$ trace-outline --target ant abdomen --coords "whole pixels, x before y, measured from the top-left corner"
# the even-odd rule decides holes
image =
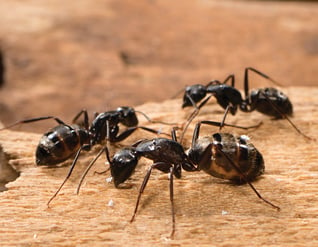
[[[274,88],[266,88],[262,89],[252,90],[250,96],[250,106],[251,110],[256,110],[266,115],[271,116],[278,119],[280,118],[284,118],[284,116],[292,116],[293,112],[293,107],[291,102],[287,96],[281,91],[278,90]]]
[[[189,158],[199,166],[199,169],[217,178],[226,179],[239,183],[246,182],[245,180],[252,181],[264,173],[264,161],[261,154],[249,140],[248,136],[241,136],[237,137],[229,133],[216,133],[211,136],[206,136],[198,139],[191,149],[189,151]],[[236,167],[232,166],[234,162]]]
[[[89,143],[89,136],[88,132],[75,126],[62,125],[58,125],[43,135],[40,140],[36,150],[36,164],[40,166],[42,165],[49,166],[56,165],[68,159],[74,155],[80,148],[84,143]]]

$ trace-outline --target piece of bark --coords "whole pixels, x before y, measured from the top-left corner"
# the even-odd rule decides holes
[[[7,184],[8,190],[0,194],[1,210],[0,245],[24,246],[28,245],[69,246],[89,245],[100,246],[137,246],[162,245],[203,246],[262,246],[266,245],[283,246],[314,246],[318,244],[318,175],[317,142],[305,139],[294,130],[286,120],[272,120],[268,117],[256,112],[248,113],[239,112],[235,117],[229,116],[226,122],[247,126],[263,121],[263,125],[255,130],[245,131],[227,127],[222,131],[248,135],[265,158],[266,173],[253,183],[262,196],[281,207],[280,212],[260,201],[248,185],[234,185],[227,181],[211,177],[203,172],[183,172],[182,178],[174,180],[174,194],[176,214],[176,231],[174,240],[168,239],[171,228],[171,214],[169,196],[169,184],[167,175],[154,170],[142,197],[139,210],[133,223],[129,222],[133,212],[140,184],[151,161],[143,158],[128,183],[131,187],[127,189],[117,189],[105,180],[110,174],[98,175],[92,172],[105,170],[105,157],[102,156],[87,177],[79,195],[74,194],[78,181],[87,164],[95,155],[99,146],[82,155],[71,177],[49,208],[45,205],[66,176],[69,166],[54,168],[36,167],[34,163],[34,154],[40,135],[36,134],[5,130],[0,132],[0,141],[6,154],[11,158],[10,163],[21,173],[19,179]],[[305,134],[318,138],[317,88],[283,88],[294,104],[295,113],[292,120]],[[160,103],[148,103],[135,108],[146,113],[153,119],[182,124],[190,113],[190,109],[181,110],[181,98]],[[189,146],[195,121],[207,119],[220,121],[223,111],[212,99],[191,125],[186,135],[185,146]],[[139,130],[120,145],[128,145],[141,138],[153,138],[151,134]],[[141,125],[169,132],[171,127],[149,123],[140,116]],[[217,127],[202,127],[202,136],[218,131]],[[112,153],[121,146],[115,145],[111,149]]]
[[[19,175],[19,174],[13,167],[8,164],[8,161],[3,151],[3,149],[1,145],[0,146],[0,192],[5,191],[6,189],[5,184],[7,184],[7,183],[15,180]]]

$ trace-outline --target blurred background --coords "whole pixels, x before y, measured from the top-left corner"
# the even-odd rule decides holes
[[[163,0],[79,0],[75,1],[53,0],[12,0],[0,2],[0,121],[6,125],[14,121],[34,117],[52,115],[59,117],[67,123],[82,109],[86,108],[90,113],[110,110],[122,105],[136,106],[150,101],[159,102],[170,98],[187,85],[198,83],[204,84],[212,79],[222,80],[232,72],[236,75],[237,87],[242,89],[244,68],[250,66],[257,68],[286,86],[318,86],[318,5],[316,1],[277,1]],[[20,129],[42,133],[56,124],[49,121],[25,125]],[[251,78],[251,87],[273,86],[267,81],[256,76]]]

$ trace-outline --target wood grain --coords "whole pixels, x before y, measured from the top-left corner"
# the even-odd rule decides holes
[[[229,116],[228,122],[247,126],[262,120],[264,124],[256,130],[244,131],[226,127],[223,131],[241,134],[248,134],[265,159],[266,173],[253,184],[264,197],[282,208],[279,212],[260,201],[247,185],[238,186],[210,176],[202,172],[192,173],[183,172],[183,178],[175,181],[176,232],[174,241],[168,238],[171,228],[171,218],[167,175],[154,171],[143,196],[135,222],[129,223],[134,207],[139,187],[150,161],[142,158],[136,172],[128,182],[131,186],[126,189],[117,189],[105,180],[110,175],[97,175],[92,172],[105,169],[104,157],[99,160],[94,168],[88,175],[79,195],[75,194],[76,186],[85,166],[95,156],[98,146],[88,153],[82,155],[72,177],[48,209],[46,204],[62,181],[68,170],[68,166],[54,168],[36,167],[34,163],[34,152],[40,135],[31,133],[12,131],[0,131],[0,141],[11,165],[21,172],[20,178],[6,185],[8,190],[0,194],[1,211],[0,246],[123,246],[148,246],[152,245],[197,246],[318,246],[318,175],[317,142],[307,140],[294,131],[286,120],[273,121],[268,117],[255,112],[250,114],[240,113],[236,117]],[[317,102],[318,88],[293,88],[284,88],[294,104],[295,113],[292,121],[308,135],[318,138],[318,113]],[[182,123],[191,111],[180,109],[181,98],[160,103],[148,103],[135,108],[148,114],[154,119]],[[208,107],[203,109],[196,121],[205,119],[220,120],[222,115],[222,109],[212,100]],[[128,145],[136,139],[153,136],[140,130],[120,145]],[[142,119],[140,124],[169,132],[169,127],[151,124]],[[203,127],[202,135],[217,131],[216,127]],[[187,133],[185,146],[189,145],[193,129],[193,124]],[[119,147],[119,145],[112,147],[112,153]]]

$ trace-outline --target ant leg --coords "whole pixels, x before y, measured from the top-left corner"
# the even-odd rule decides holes
[[[205,100],[201,102],[199,106],[191,113],[187,120],[186,124],[182,133],[180,137],[180,143],[182,143],[184,136],[190,124],[193,120],[198,114],[200,110],[208,101],[212,96],[211,94],[210,96],[208,96]]]
[[[155,134],[160,134],[158,135],[162,134],[170,137],[170,135],[166,133],[162,132],[159,130],[155,130],[147,127],[141,126],[136,126],[137,130],[139,128],[144,130]]]
[[[183,88],[180,90],[176,92],[178,93],[175,93],[172,97],[171,95],[170,99],[174,99],[178,97],[185,89]]]
[[[134,221],[138,208],[140,202],[141,196],[149,180],[151,173],[152,169],[162,166],[167,166],[169,165],[163,162],[156,162],[158,163],[154,163],[148,170],[141,186],[137,200],[134,212],[132,217],[130,221],[131,223]],[[170,165],[169,173],[169,177],[170,181],[169,185],[170,191],[170,200],[171,204],[172,220],[172,230],[170,236],[172,238],[173,238],[175,231],[175,217],[174,202],[174,198],[173,193],[174,195],[173,184],[173,179],[174,167]]]
[[[193,133],[191,146],[192,150],[194,148],[194,144],[195,144],[199,136],[200,129],[201,125],[201,122],[198,122],[195,126],[194,132]]]
[[[186,97],[188,98],[192,105],[195,109],[198,109],[198,107],[196,103],[188,93],[186,93]]]
[[[271,78],[267,75],[251,67],[248,67],[245,69],[244,82],[245,100],[244,100],[248,106],[250,103],[248,96],[249,95],[248,76],[248,71],[250,70],[259,75],[269,80],[273,83],[279,86],[283,86],[281,84]],[[287,120],[298,133],[307,139],[311,140],[315,140],[315,139],[308,136],[301,131],[291,120],[288,116],[280,111],[272,102],[266,94],[263,94],[267,101],[281,116]]]
[[[201,124],[205,124],[215,126],[221,126],[222,123],[213,121],[205,120],[197,123],[195,127],[192,139],[192,148],[194,148],[194,145],[197,140],[198,139],[200,130]],[[223,123],[224,126],[226,126],[238,128],[247,130],[251,128],[257,128],[262,124],[261,120],[257,125],[251,126],[246,126],[248,127]]]
[[[207,87],[211,85],[214,85],[227,84],[227,83],[230,79],[231,83],[231,86],[234,87],[235,83],[235,76],[234,74],[230,74],[230,76],[229,74],[227,78],[226,76],[226,78],[222,83],[218,80],[213,80],[207,83],[205,87]]]
[[[141,186],[139,192],[135,207],[133,215],[130,221],[132,223],[134,221],[139,205],[142,193],[143,193],[146,186],[149,180],[151,173],[153,169],[163,165],[167,165],[166,163],[162,162],[159,162],[152,164],[148,170],[145,176]]]
[[[138,127],[136,126],[137,127],[132,127],[127,129],[124,131],[119,135],[115,137],[110,139],[111,142],[119,142],[129,137]],[[156,133],[157,133],[157,131],[151,131],[149,132]]]
[[[207,88],[209,86],[213,85],[217,85],[224,84],[222,83],[218,80],[211,80],[213,81],[209,81],[205,86]]]
[[[89,121],[88,114],[86,109],[84,109],[82,110],[73,118],[72,123],[74,123],[82,116],[80,115],[84,115],[84,126],[87,131],[89,128]]]
[[[107,169],[103,171],[94,171],[94,176],[96,174],[100,175],[104,174],[109,171],[110,168]]]
[[[159,131],[149,128],[141,126],[134,126],[136,127],[132,127],[128,128],[119,135],[115,137],[111,138],[109,137],[110,142],[119,142],[129,137],[134,131],[138,129],[142,129],[149,132],[156,134],[160,134]],[[162,133],[164,134],[169,136],[168,134]]]
[[[243,179],[251,188],[260,199],[274,208],[278,210],[280,210],[280,207],[272,203],[261,196],[261,195],[247,178],[240,168],[235,163],[229,156],[229,155],[222,151],[222,148],[217,145],[216,146],[218,149],[223,155],[230,163],[235,170],[239,173],[240,173]]]
[[[242,129],[247,130],[253,128],[258,128],[261,124],[262,126],[262,122],[261,120],[258,124],[250,126],[243,126],[228,124],[214,121],[204,120],[205,121],[200,121],[201,124],[205,124],[215,126],[222,126],[220,125],[226,126]]]
[[[137,212],[141,197],[142,193],[143,193],[146,186],[148,182],[149,178],[151,174],[152,169],[153,169],[155,164],[153,164],[148,170],[145,176],[142,184],[140,188],[137,200],[134,211],[133,215],[130,221],[131,222],[133,222]]]
[[[68,173],[66,177],[60,186],[54,194],[47,203],[48,208],[50,204],[54,198],[55,198],[62,188],[71,175],[78,159],[80,154],[82,150],[87,148],[91,146],[88,144],[84,145],[77,151],[77,152],[70,168]]]
[[[174,194],[173,179],[173,175],[174,167],[172,166],[171,165],[169,174],[170,184],[169,183],[170,191],[170,200],[171,206],[172,222],[172,230],[170,236],[170,237],[172,240],[175,232],[175,217],[174,200]]]
[[[111,164],[111,160],[109,155],[109,151],[107,147],[105,145],[105,149],[103,150],[105,150],[107,162],[109,163],[110,166]],[[96,174],[100,175],[105,173],[109,171],[110,169],[110,167],[105,170],[100,172],[94,171],[94,175]],[[106,165],[106,162],[105,163]]]
[[[312,138],[303,133],[291,120],[288,116],[280,111],[272,102],[266,94],[263,94],[267,100],[267,101],[273,108],[274,109],[284,118],[286,119],[297,132],[304,137],[309,140],[315,141],[315,138]]]
[[[257,74],[261,76],[266,79],[267,79],[278,86],[282,86],[282,85],[273,79],[271,78],[267,75],[254,68],[250,67],[246,67],[248,68],[245,68],[244,79],[244,88],[245,96],[245,100],[248,100],[249,92],[249,86],[248,71],[252,71]]]
[[[226,108],[221,122],[219,127],[219,131],[221,131],[222,128],[225,124],[225,120],[227,116],[229,111],[232,107],[232,104],[229,104]]]
[[[28,123],[40,121],[50,119],[54,119],[57,123],[62,125],[66,125],[63,121],[56,117],[52,116],[44,116],[46,117],[42,117],[27,119],[18,121],[8,126],[1,129],[0,130],[8,129],[18,125]]]
[[[83,182],[87,174],[94,164],[104,151],[106,152],[106,156],[108,160],[109,159],[108,150],[106,146],[102,148],[95,157],[90,163],[85,170],[82,175],[77,188],[76,194],[79,194],[80,189]],[[109,168],[104,172],[106,172],[111,168]]]
[[[227,124],[225,122],[227,116],[229,111],[233,114],[232,110],[233,112],[233,109],[235,113],[236,111],[236,109],[230,102],[225,109],[224,114],[219,126],[219,131],[221,131],[221,129],[225,126],[231,126],[231,125]],[[242,129],[246,128],[248,129],[251,128],[255,128],[255,126],[247,127],[243,127],[237,126],[237,129],[238,128],[244,128]],[[261,125],[260,124],[260,123],[256,125],[257,126]],[[232,127],[236,127],[235,124],[234,126],[233,124]]]
[[[174,128],[172,128],[171,133],[171,137],[173,141],[178,142],[177,139],[176,133],[176,129]]]
[[[235,85],[235,75],[234,74],[230,74],[224,81],[223,84],[227,84],[227,81],[231,80],[231,87],[234,87]]]

